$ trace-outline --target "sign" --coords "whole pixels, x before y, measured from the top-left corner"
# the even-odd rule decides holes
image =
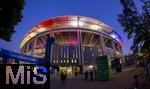
[[[35,57],[25,55],[20,53],[12,52],[8,50],[4,49],[1,48],[0,51],[0,57],[1,57],[6,60],[3,60],[4,64],[7,63],[7,59],[11,58],[17,60],[27,62],[39,64],[39,63],[42,64],[50,64],[51,48],[52,44],[54,41],[54,37],[49,37],[49,34],[48,37],[46,44],[46,48],[44,49],[46,49],[45,53],[45,57],[43,59]]]
[[[22,88],[29,89],[50,89],[50,76],[49,65],[33,64],[20,64],[22,65],[16,64],[1,64],[0,67],[1,72],[0,75],[0,89],[24,89]]]
[[[25,55],[23,54],[12,52],[5,49],[0,49],[0,52],[1,56],[9,58],[17,59],[18,60],[32,63],[40,63],[41,59],[39,58],[34,57]]]

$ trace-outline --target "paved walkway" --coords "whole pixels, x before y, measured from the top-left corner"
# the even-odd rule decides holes
[[[61,85],[60,81],[61,80],[57,79],[52,78],[50,83],[51,83],[50,87],[51,85],[50,89],[127,89],[132,86],[133,76],[135,74],[139,74],[139,70],[137,69],[133,66],[128,68],[123,69],[123,72],[119,73],[113,73],[113,76],[111,80],[107,81],[85,81],[82,75],[74,78],[68,79],[67,80],[67,85],[66,87]]]

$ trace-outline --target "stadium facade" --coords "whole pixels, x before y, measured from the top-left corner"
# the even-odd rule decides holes
[[[55,40],[52,47],[51,58],[51,63],[53,66],[57,66],[62,70],[72,70],[76,71],[76,70],[80,71],[81,67],[84,70],[89,69],[93,67],[96,61],[96,57],[99,56],[106,55],[110,58],[113,59],[117,58],[121,60],[124,60],[122,48],[123,42],[119,34],[116,32],[109,26],[98,20],[92,18],[81,16],[67,15],[69,16],[61,16],[45,19],[47,20],[42,21],[29,30],[21,41],[20,46],[21,52],[25,54],[35,56],[40,58],[44,57],[45,47],[46,42],[47,38],[47,35],[53,36]]]

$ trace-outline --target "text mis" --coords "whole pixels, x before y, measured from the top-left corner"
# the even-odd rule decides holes
[[[17,83],[21,84],[26,84],[24,83],[29,84],[31,84],[31,82],[34,84],[44,84],[47,80],[46,72],[47,72],[46,68],[43,66],[33,66],[35,67],[31,66],[19,66],[18,70],[17,71],[15,76],[15,74],[12,70],[12,67],[10,66],[6,66],[6,84],[10,84],[10,79],[12,82],[12,84],[19,84]],[[38,70],[41,70],[42,72],[43,73],[39,73]],[[19,82],[18,80],[20,79],[20,83]],[[26,79],[26,83],[25,81]]]

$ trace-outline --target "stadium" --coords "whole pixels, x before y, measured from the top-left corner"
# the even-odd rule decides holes
[[[69,71],[73,72],[74,71],[86,70],[87,69],[93,68],[96,61],[96,57],[104,55],[106,55],[112,60],[116,58],[122,60],[124,59],[123,54],[122,48],[123,42],[119,34],[116,32],[109,26],[98,20],[91,18],[83,16],[79,16],[70,15],[66,16],[60,16],[46,19],[37,24],[32,28],[26,34],[21,41],[20,46],[21,52],[25,54],[30,55],[37,57],[43,58],[44,56],[46,40],[47,40],[47,35],[54,37],[55,41],[53,44],[51,52],[51,59],[50,61],[52,65],[59,68],[60,70]]]

